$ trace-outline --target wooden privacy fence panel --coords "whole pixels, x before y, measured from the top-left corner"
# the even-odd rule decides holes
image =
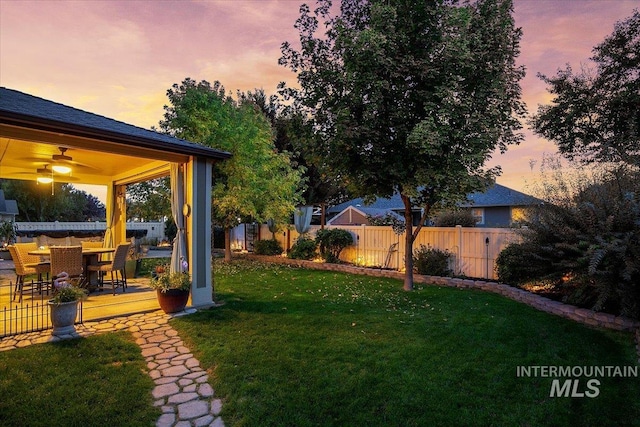
[[[449,251],[452,255],[451,268],[455,274],[477,278],[496,279],[495,270],[495,261],[498,255],[509,243],[521,240],[515,230],[504,228],[466,228],[458,227],[423,227],[414,243],[414,252],[422,245],[437,249]],[[326,226],[327,229],[340,228],[348,231],[353,235],[354,244],[342,251],[340,260],[357,265],[389,268],[399,270],[403,270],[405,255],[405,236],[395,234],[390,226]],[[286,251],[292,247],[299,235],[295,230],[284,230],[273,234]],[[272,234],[264,224],[259,231],[260,239],[270,239]],[[311,226],[308,236],[314,239],[319,226]],[[395,252],[390,250],[395,243]]]

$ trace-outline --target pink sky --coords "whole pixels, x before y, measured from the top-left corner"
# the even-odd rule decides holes
[[[156,125],[162,118],[167,88],[187,77],[212,82],[219,80],[228,91],[262,89],[271,94],[281,80],[295,86],[295,75],[277,64],[282,41],[297,41],[297,32],[293,27],[302,0],[116,1],[34,1],[0,0],[0,85],[146,128]],[[550,98],[536,73],[552,75],[569,63],[576,69],[591,56],[591,49],[612,32],[614,23],[627,18],[640,3],[636,0],[514,0],[516,25],[522,27],[524,33],[518,62],[526,67],[527,75],[522,82],[523,98],[531,114]],[[503,155],[496,155],[487,165],[502,165],[503,172],[498,183],[526,192],[536,176],[529,166],[530,160],[541,161],[543,153],[554,153],[556,146],[525,131],[526,140]]]

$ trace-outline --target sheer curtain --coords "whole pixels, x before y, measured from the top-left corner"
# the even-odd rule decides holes
[[[184,172],[183,165],[176,164],[172,164],[170,171],[171,193],[171,210],[177,229],[177,233],[173,243],[173,248],[170,267],[170,272],[180,272],[183,270],[181,264],[182,260],[187,261],[185,222],[182,208],[184,204],[185,195],[184,194]]]

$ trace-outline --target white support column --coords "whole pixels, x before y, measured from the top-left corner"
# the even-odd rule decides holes
[[[212,289],[212,261],[211,250],[212,244],[211,197],[212,165],[208,162],[192,158],[188,165],[185,176],[186,190],[186,202],[185,211],[187,246],[190,272],[192,277],[191,302],[191,307],[205,307],[213,304]]]

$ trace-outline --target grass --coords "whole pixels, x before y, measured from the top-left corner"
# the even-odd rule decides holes
[[[153,426],[161,414],[159,408],[153,407],[152,391],[154,384],[147,372],[145,363],[139,348],[128,333],[120,332],[79,339],[32,346],[0,353],[0,426],[97,426]]]
[[[517,366],[637,366],[632,334],[598,330],[540,312],[492,293],[419,285],[413,293],[402,292],[400,281],[247,262],[217,263],[215,281],[217,297],[225,305],[171,321],[208,373],[217,395],[224,399],[222,416],[227,426],[617,426],[640,426],[640,383],[638,378],[600,378],[599,395],[594,398],[549,398],[552,378],[517,378]],[[119,332],[51,344],[44,344],[0,353],[0,426],[153,426],[160,415],[151,398],[152,383],[139,350],[129,333]],[[587,389],[582,377],[580,391]]]
[[[227,426],[495,426],[586,425],[609,426],[640,425],[640,383],[638,378],[600,378],[599,395],[594,398],[549,398],[552,378],[519,378],[516,374],[517,366],[628,366],[637,364],[632,334],[597,330],[541,312],[497,295],[477,291],[418,285],[415,292],[402,292],[400,281],[246,262],[218,263],[215,279],[216,295],[225,305],[171,322],[208,371],[216,393],[225,399],[222,416]],[[585,391],[587,378],[581,378],[580,391]]]

